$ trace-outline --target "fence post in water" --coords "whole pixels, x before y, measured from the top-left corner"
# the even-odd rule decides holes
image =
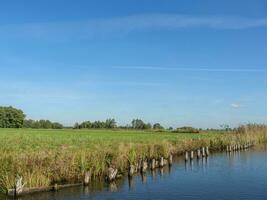
[[[108,169],[108,177],[107,177],[109,182],[111,182],[116,179],[116,174],[117,176],[118,170],[116,168],[110,167]]]
[[[134,165],[130,165],[129,168],[129,175],[130,177],[134,175],[133,174],[135,173],[135,166]]]
[[[12,196],[14,197],[18,196],[23,193],[24,188],[25,184],[25,182],[23,185],[22,178],[23,177],[18,177],[16,180],[15,184],[15,188],[13,189],[9,189],[8,192],[8,196]]]
[[[185,161],[188,161],[188,152],[185,152]]]
[[[172,165],[173,161],[173,157],[171,153],[169,157],[169,165]]]
[[[91,172],[90,171],[86,171],[88,172],[85,172],[84,180],[84,184],[85,186],[89,184],[91,176]]]
[[[193,160],[194,156],[194,151],[191,151],[190,158],[190,160]]]
[[[202,157],[203,157],[207,156],[205,154],[205,147],[202,147]]]
[[[154,158],[151,160],[151,170],[155,169],[156,165],[156,162]]]
[[[162,156],[160,159],[160,167],[164,167],[164,158]]]
[[[227,144],[226,148],[226,152],[229,152],[229,146]]]
[[[199,148],[197,151],[197,159],[200,159],[201,155],[201,152]]]
[[[209,147],[207,145],[206,149],[205,154],[206,152],[206,156],[209,156]]]
[[[144,160],[142,160],[142,164],[141,169],[143,173],[146,172],[148,166],[146,161]]]

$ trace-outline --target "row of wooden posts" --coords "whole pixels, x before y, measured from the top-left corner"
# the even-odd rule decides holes
[[[199,149],[197,149],[196,154],[197,159],[208,157],[210,153],[209,151],[209,147],[207,146],[208,147],[203,147]],[[192,151],[189,151],[191,152],[186,151],[185,154],[185,161],[187,162],[189,159],[192,160],[194,159],[194,153],[196,152]]]
[[[162,168],[167,165],[172,165],[173,161],[173,156],[170,154],[168,158],[166,160],[163,156],[158,159],[153,158],[149,160],[145,159],[144,160],[140,160],[136,165],[132,164],[129,165],[128,174],[130,177],[134,175],[135,173],[139,172],[144,173],[148,170],[150,169],[153,170],[157,168]],[[111,167],[108,169],[107,180],[110,181],[110,182],[116,179],[118,171],[116,168]]]
[[[149,160],[140,160],[138,164],[137,162],[137,165],[130,164],[128,172],[128,174],[130,177],[132,176],[139,171],[142,173],[144,173],[149,169],[153,170],[157,168],[162,168],[167,165],[172,165],[173,161],[173,157],[170,153],[170,155],[167,160],[163,157],[160,157],[160,159],[157,159],[153,158]]]
[[[164,157],[160,157],[160,159],[155,159],[155,158],[148,160],[147,159],[141,160],[135,165],[131,164],[129,165],[128,174],[130,177],[134,175],[134,174],[138,172],[145,173],[148,169],[153,170],[157,168],[162,168],[167,165],[171,166],[173,162],[173,157],[174,156],[170,155],[169,156],[166,160]],[[208,157],[210,153],[209,151],[209,147],[208,146],[206,147],[201,147],[203,148],[197,150],[196,154],[198,159],[202,157]],[[111,167],[108,169],[107,180],[111,182],[116,179],[116,174],[117,176],[118,170],[115,168]],[[192,160],[194,157],[194,151],[190,151],[190,157],[188,152],[185,152],[185,161]]]
[[[226,148],[226,152],[239,151],[244,150],[250,148],[255,145],[255,142],[251,141],[252,142],[246,142],[248,143],[241,144],[227,145]]]

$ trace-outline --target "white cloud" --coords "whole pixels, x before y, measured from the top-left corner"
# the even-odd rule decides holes
[[[231,106],[232,107],[237,109],[241,107],[244,107],[240,104],[236,103],[232,103]]]
[[[115,35],[138,30],[175,30],[185,28],[199,28],[222,29],[236,30],[254,28],[267,27],[267,18],[253,18],[229,17],[221,16],[223,17],[213,16],[188,16],[176,14],[144,14],[142,15],[135,15],[118,17],[108,18],[99,18],[80,21],[53,22],[45,23],[10,24],[0,26],[0,34],[8,36],[24,37],[26,36],[40,38],[46,37],[81,38],[108,36],[115,31]]]

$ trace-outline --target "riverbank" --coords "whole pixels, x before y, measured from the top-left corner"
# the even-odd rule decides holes
[[[147,160],[152,158],[159,159],[162,157],[167,158],[171,155],[178,155],[190,150],[194,150],[204,146],[209,146],[211,151],[219,151],[224,149],[227,145],[236,144],[242,144],[249,141],[262,142],[266,141],[267,135],[266,127],[256,126],[247,126],[241,128],[235,133],[215,133],[207,132],[196,134],[178,134],[166,132],[161,133],[137,131],[83,130],[42,130],[20,129],[4,129],[0,130],[0,161],[2,165],[0,167],[0,185],[2,193],[7,193],[8,189],[14,188],[14,184],[18,176],[23,178],[23,182],[26,188],[34,188],[47,187],[57,185],[75,183],[82,183],[86,174],[90,176],[88,181],[107,176],[107,169],[111,166],[118,169],[118,174],[125,174],[130,165],[136,165],[141,160]]]

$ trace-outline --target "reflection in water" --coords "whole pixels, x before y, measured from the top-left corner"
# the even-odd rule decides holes
[[[165,175],[164,174],[164,168],[161,168],[159,169],[160,175],[161,176]]]
[[[167,166],[161,169],[149,170],[141,175],[136,173],[133,177],[125,177],[109,184],[100,180],[93,182],[86,187],[76,187],[63,189],[57,192],[47,192],[19,198],[22,200],[64,200],[103,199],[198,199],[203,200],[224,199],[228,200],[241,199],[247,199],[262,200],[266,199],[267,193],[267,176],[266,172],[267,166],[266,145],[259,149],[237,152],[213,154],[206,158],[200,159],[196,159],[191,162],[186,162],[181,158],[175,158],[172,167]]]
[[[192,159],[190,162],[190,170],[193,171],[194,167],[194,161]]]
[[[109,191],[112,192],[117,192],[118,190],[117,186],[114,180],[113,182],[109,183]]]
[[[143,184],[145,184],[147,182],[147,178],[146,173],[141,173],[141,179]]]

